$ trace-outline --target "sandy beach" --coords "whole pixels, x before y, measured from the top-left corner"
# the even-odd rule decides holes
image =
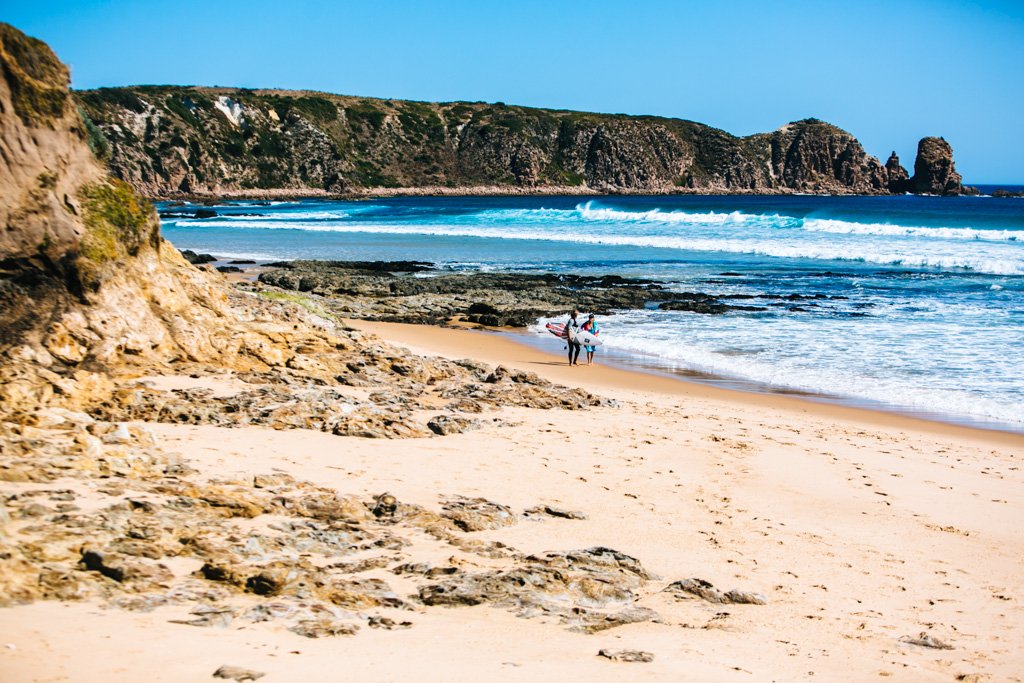
[[[188,606],[171,604],[147,612],[107,609],[96,603],[42,602],[0,611],[0,671],[10,681],[203,681],[225,663],[264,673],[268,681],[306,680],[334,670],[353,680],[532,680],[581,675],[594,680],[799,680],[1016,681],[1024,667],[1018,644],[1024,623],[1021,533],[1024,438],[781,397],[736,393],[603,366],[569,368],[552,356],[485,332],[353,321],[352,325],[421,354],[501,364],[614,399],[618,404],[578,411],[510,408],[484,414],[486,425],[476,431],[429,439],[366,439],[302,430],[147,424],[159,445],[177,452],[206,479],[233,480],[273,470],[368,502],[386,490],[402,501],[433,509],[447,495],[478,496],[519,511],[546,505],[582,513],[579,520],[547,515],[521,517],[516,524],[470,534],[530,553],[602,546],[636,557],[650,574],[636,605],[656,611],[659,618],[590,634],[572,632],[552,617],[522,618],[498,606],[384,608],[380,613],[412,627],[394,630],[364,628],[354,637],[306,639],[270,621],[201,628],[174,622],[188,619]],[[464,568],[488,568],[496,562],[420,535],[409,535],[399,555]],[[723,592],[733,589],[760,596],[765,604],[723,604],[665,589],[683,579],[702,579]],[[227,397],[245,385],[235,378],[152,377],[163,388],[206,386]],[[415,587],[385,565],[364,573],[387,581],[400,596]],[[600,649],[650,652],[651,662],[620,662],[597,656]],[[168,563],[177,577],[197,571],[199,561],[181,558]],[[102,496],[69,479],[83,508]],[[258,518],[237,521],[240,537],[258,526]],[[41,485],[5,483],[7,493]]]

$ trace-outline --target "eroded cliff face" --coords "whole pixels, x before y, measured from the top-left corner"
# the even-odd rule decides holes
[[[0,24],[0,57],[4,78],[0,79],[0,103],[3,107],[0,134],[0,221],[4,228],[0,238],[0,256],[8,267],[14,260],[39,269],[52,271],[68,265],[64,258],[78,251],[84,233],[80,188],[100,181],[104,174],[82,141],[81,125],[68,92],[69,73],[46,45],[26,36],[9,26]]]
[[[431,103],[369,99],[305,92],[145,86],[77,92],[97,149],[107,157],[114,174],[148,196],[223,195],[268,192],[349,194],[410,190],[461,193],[480,191],[539,193],[808,192],[843,194],[882,194],[890,192],[890,170],[868,154],[852,134],[814,118],[792,123],[774,132],[741,138],[708,126],[684,120],[644,116],[606,115],[478,103]]]
[[[47,46],[7,25],[0,26],[0,211],[0,413],[27,410],[62,396],[73,402],[76,394],[88,393],[104,383],[95,372],[126,357],[157,359],[209,357],[217,352],[208,332],[225,312],[225,296],[214,283],[186,263],[173,248],[162,248],[157,217],[151,205],[123,182],[109,176],[88,148],[86,131],[68,89],[68,71]]]
[[[792,190],[828,193],[874,194],[887,192],[888,172],[876,158],[869,156],[856,138],[839,128],[818,120],[810,119],[787,125],[768,136],[771,148],[771,170],[781,186]]]

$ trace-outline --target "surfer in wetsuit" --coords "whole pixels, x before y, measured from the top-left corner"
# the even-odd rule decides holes
[[[565,327],[567,343],[569,365],[578,365],[578,357],[581,350],[581,345],[575,339],[576,335],[580,328],[579,324],[577,321],[578,311],[573,310]]]
[[[587,321],[581,326],[581,330],[596,336],[599,334],[599,328],[596,322],[594,314],[590,314]],[[593,358],[596,350],[596,346],[590,345],[586,345],[585,348],[587,356],[587,364],[588,366],[593,364]]]

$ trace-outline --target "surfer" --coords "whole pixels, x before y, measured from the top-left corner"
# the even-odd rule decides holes
[[[568,321],[565,326],[565,332],[567,343],[569,366],[578,365],[578,357],[581,350],[581,346],[575,339],[580,327],[577,321],[578,311],[574,309],[571,313]]]
[[[595,318],[595,314],[590,314],[587,321],[582,325],[581,330],[590,333],[596,337],[600,331]],[[596,349],[596,345],[586,345],[585,348],[587,356],[587,365],[589,366],[593,364],[593,359]]]

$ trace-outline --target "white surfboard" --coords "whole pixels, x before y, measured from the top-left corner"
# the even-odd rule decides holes
[[[594,335],[589,332],[580,329],[575,336],[574,341],[580,344],[590,346],[598,346],[603,344],[603,342],[599,337]]]

